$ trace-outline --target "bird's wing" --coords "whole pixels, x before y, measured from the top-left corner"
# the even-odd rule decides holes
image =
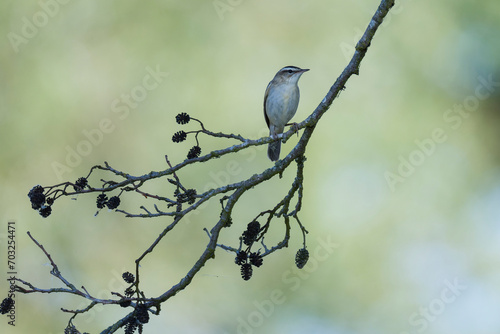
[[[269,88],[271,84],[271,82],[270,82],[267,87],[265,92],[264,103],[264,114],[266,123],[268,127],[269,129],[270,127],[270,123],[266,110],[266,104],[269,92]]]

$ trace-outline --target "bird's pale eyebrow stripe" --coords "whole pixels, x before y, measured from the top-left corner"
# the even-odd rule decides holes
[[[287,66],[289,67],[285,67],[280,70],[283,71],[289,71],[287,70],[298,71],[299,69],[299,68],[292,66]]]

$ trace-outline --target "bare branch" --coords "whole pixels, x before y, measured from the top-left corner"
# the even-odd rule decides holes
[[[196,141],[196,145],[189,151],[187,159],[175,165],[164,155],[168,168],[137,176],[122,171],[111,166],[106,162],[102,165],[93,166],[86,177],[73,182],[66,182],[46,187],[36,186],[29,193],[32,207],[45,217],[50,215],[53,202],[64,196],[97,193],[97,206],[99,210],[106,206],[129,217],[152,218],[166,216],[174,219],[135,261],[135,277],[130,273],[124,273],[124,280],[131,285],[123,293],[112,292],[119,300],[104,300],[95,298],[83,287],[79,289],[64,277],[50,255],[40,243],[27,232],[29,236],[48,258],[52,267],[51,274],[58,278],[66,287],[59,288],[41,289],[21,279],[16,280],[21,283],[15,290],[24,293],[68,293],[78,295],[88,300],[90,305],[78,310],[61,309],[74,315],[67,326],[73,326],[71,321],[76,315],[86,312],[98,304],[119,304],[124,307],[132,306],[134,310],[101,333],[112,333],[123,327],[134,329],[148,322],[149,313],[160,314],[161,304],[187,287],[205,264],[214,257],[217,247],[236,254],[235,262],[241,266],[242,278],[249,279],[252,274],[252,267],[260,267],[265,257],[288,245],[293,227],[298,227],[289,221],[295,219],[302,235],[303,247],[297,252],[296,261],[298,267],[302,268],[307,260],[306,240],[307,230],[299,217],[303,202],[303,191],[306,148],[318,122],[342,90],[351,76],[359,74],[360,65],[377,30],[390,9],[394,4],[394,0],[382,0],[356,47],[353,57],[314,111],[303,121],[293,126],[278,138],[265,137],[258,139],[248,139],[238,134],[226,134],[208,130],[200,120],[183,113],[176,116],[177,123],[183,125],[192,120],[201,127],[197,130],[176,132],[173,137],[174,142],[184,141],[188,136]],[[187,214],[199,209],[201,205],[220,197],[220,216],[214,220],[211,230],[204,229],[208,236],[206,247],[189,271],[171,288],[155,297],[146,296],[140,287],[140,263],[147,255],[152,254],[165,235],[174,229]],[[196,190],[188,188],[177,172],[192,165],[223,157],[255,146],[266,145],[277,140],[287,141],[292,135],[301,132],[297,143],[287,155],[272,166],[244,180],[223,185],[199,194]],[[235,247],[219,242],[221,229],[231,227],[233,211],[244,193],[277,176],[281,177],[295,160],[297,166],[294,179],[289,189],[275,205],[257,214],[239,239]],[[124,209],[117,209],[124,194],[135,194],[152,201],[154,210],[143,205],[139,207],[141,213],[134,213]],[[201,155],[200,140],[204,136],[236,140],[237,144]],[[168,179],[168,185],[162,194],[154,194],[141,189],[146,183],[164,177]],[[264,239],[271,229],[283,230],[283,237],[274,245],[266,245]],[[88,180],[96,174],[105,174],[105,178],[99,178],[100,186],[90,185]],[[119,193],[109,199],[105,194]]]

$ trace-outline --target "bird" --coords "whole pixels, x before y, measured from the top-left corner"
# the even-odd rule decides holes
[[[295,114],[299,103],[300,95],[298,85],[298,81],[303,73],[309,71],[309,69],[304,69],[294,66],[285,66],[277,72],[273,79],[268,85],[265,92],[264,101],[264,115],[272,138],[276,138],[279,134],[283,133],[285,127]],[[268,156],[271,161],[277,161],[280,155],[281,141],[278,140],[268,144]]]

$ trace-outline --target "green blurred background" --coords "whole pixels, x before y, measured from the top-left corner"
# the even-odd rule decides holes
[[[376,35],[360,70],[320,122],[307,149],[302,220],[309,232],[310,263],[300,272],[294,267],[294,254],[301,245],[301,233],[294,228],[289,248],[269,256],[248,283],[242,280],[232,254],[219,250],[188,288],[163,305],[162,312],[145,327],[147,333],[455,333],[498,333],[500,329],[500,150],[500,1],[486,0],[477,3],[461,0],[435,2],[400,0]],[[312,112],[349,60],[355,44],[380,2],[376,1],[228,1],[64,1],[1,1],[0,95],[1,187],[0,213],[1,297],[6,295],[7,222],[16,222],[18,276],[44,288],[61,285],[50,273],[48,261],[26,235],[29,230],[53,256],[66,278],[97,296],[108,299],[110,291],[124,290],[120,276],[157,236],[170,219],[129,219],[105,209],[95,218],[95,196],[79,196],[76,201],[66,198],[56,201],[51,217],[44,219],[31,209],[26,195],[34,184],[51,185],[86,175],[91,166],[107,161],[114,167],[136,175],[166,168],[165,153],[174,164],[182,161],[193,142],[174,144],[169,138],[181,128],[173,120],[182,111],[202,120],[208,129],[258,138],[267,134],[261,106],[265,87],[278,69],[288,64],[312,69],[301,78],[301,102],[294,120],[299,122]],[[148,296],[156,296],[178,282],[198,257],[208,240],[203,228],[209,228],[218,220],[217,200],[170,234],[143,263],[143,288]],[[82,299],[67,295],[17,295],[16,327],[8,326],[6,317],[0,318],[1,333],[62,333],[69,316],[59,310],[84,307]],[[183,171],[184,185],[201,190],[224,181],[235,182],[271,166],[264,148]],[[245,194],[236,210],[232,228],[223,230],[220,241],[233,246],[248,222],[260,211],[276,204],[287,191],[294,174],[291,170],[280,180],[273,180]],[[96,308],[74,321],[81,331],[97,333],[128,312],[118,307]],[[127,107],[121,94],[138,94],[149,71],[162,71],[156,87]],[[140,205],[153,203],[127,193],[121,207],[137,213]],[[232,141],[201,138],[203,152],[231,145]],[[172,191],[166,180],[159,180],[147,189],[165,195]],[[279,240],[283,228],[277,223],[268,242]],[[83,152],[80,160],[65,161],[71,150]],[[94,143],[86,146],[86,133],[94,134]],[[290,150],[297,139],[293,137],[282,150]],[[69,168],[55,171],[57,163]]]

